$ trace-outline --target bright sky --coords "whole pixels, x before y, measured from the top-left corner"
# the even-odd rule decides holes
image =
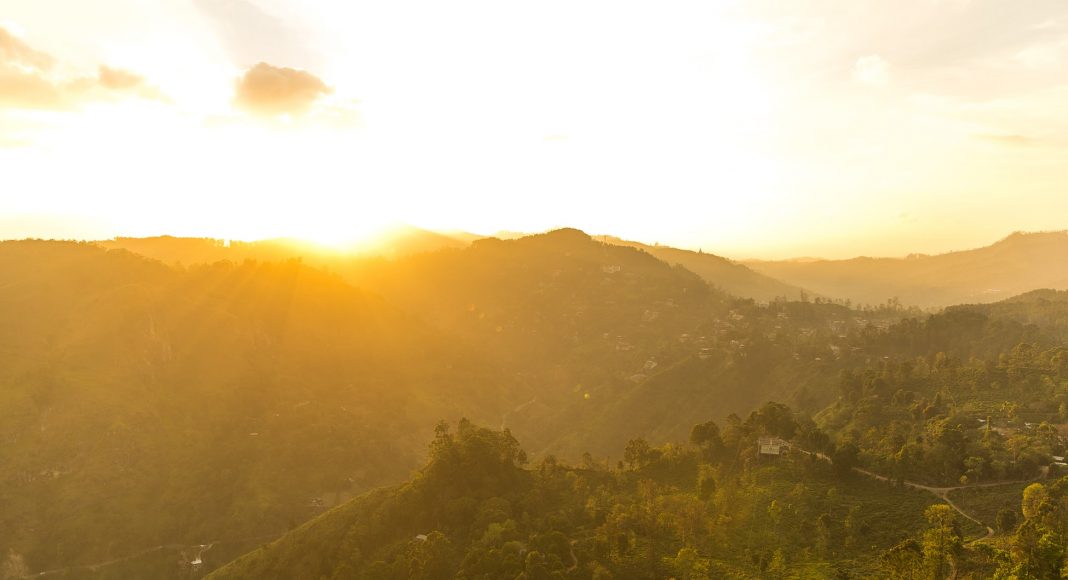
[[[547,0],[537,2],[262,0],[0,0],[0,238],[176,234],[239,238],[298,236],[327,242],[348,240],[397,221],[434,229],[539,231],[559,225],[742,257],[896,255],[983,246],[1015,230],[1068,229],[1068,1],[880,0],[731,2]]]

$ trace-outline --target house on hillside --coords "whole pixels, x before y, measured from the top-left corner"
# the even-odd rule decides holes
[[[757,444],[757,454],[758,458],[777,458],[785,454],[789,448],[789,443],[780,438],[774,437],[759,437]]]

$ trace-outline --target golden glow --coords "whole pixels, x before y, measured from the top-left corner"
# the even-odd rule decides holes
[[[862,1],[831,11],[802,7],[766,9],[758,3],[690,2],[659,4],[545,2],[523,7],[491,2],[361,2],[244,0],[233,5],[240,14],[214,13],[211,2],[106,0],[91,3],[68,2],[62,19],[53,5],[30,1],[5,4],[5,28],[58,63],[40,75],[60,88],[93,75],[101,64],[134,72],[167,98],[155,100],[102,89],[72,93],[65,107],[30,109],[0,104],[0,157],[7,194],[0,198],[0,237],[176,234],[236,238],[301,237],[336,246],[349,246],[394,223],[486,233],[567,226],[743,257],[832,256],[935,251],[985,243],[1015,229],[1064,229],[1068,108],[1068,15],[1056,4],[1030,6],[996,42],[981,32],[992,8],[968,3],[907,2],[892,20]],[[284,69],[306,71],[331,89],[329,94],[295,95],[308,107],[269,117],[244,110],[234,100],[238,80],[261,59],[286,83]]]

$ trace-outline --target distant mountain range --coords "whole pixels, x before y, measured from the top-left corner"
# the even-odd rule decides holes
[[[310,264],[337,269],[339,264],[373,257],[400,258],[422,253],[461,248],[486,237],[466,232],[436,232],[411,226],[401,226],[392,229],[357,250],[344,252],[293,239],[277,239],[247,242],[205,238],[187,238],[167,236],[140,238],[122,237],[93,243],[108,249],[123,249],[170,264],[180,263],[186,265],[226,260],[238,262],[248,259],[266,261],[299,258]],[[597,241],[617,246],[636,248],[672,265],[680,265],[696,274],[712,286],[734,296],[765,302],[780,298],[795,300],[802,298],[804,290],[759,273],[740,263],[713,254],[625,240],[612,236],[596,236]],[[500,231],[489,237],[505,240],[517,239],[531,235],[517,232]]]
[[[785,283],[755,271],[745,265],[717,255],[658,245],[650,245],[609,236],[596,236],[597,240],[606,243],[638,248],[669,264],[678,264],[695,273],[711,285],[735,296],[754,299],[760,301],[769,301],[779,298],[794,300],[802,299],[806,292],[799,287]]]
[[[636,434],[657,442],[682,439],[698,420],[747,412],[768,398],[809,400],[813,409],[826,402],[840,366],[828,344],[857,324],[843,306],[797,302],[764,307],[726,295],[683,267],[670,265],[639,249],[602,243],[577,230],[560,230],[513,240],[488,239],[395,258],[341,256],[307,251],[291,242],[229,243],[209,239],[127,238],[99,244],[35,240],[0,242],[0,555],[13,548],[33,571],[103,562],[156,545],[198,545],[220,538],[227,542],[207,555],[215,566],[249,548],[242,541],[277,533],[358,492],[403,479],[419,464],[436,421],[461,418],[512,428],[532,453],[576,460],[585,450],[601,458],[618,452]],[[163,578],[166,573],[117,571],[109,578]]]
[[[954,307],[924,323],[900,318],[919,313],[894,307],[855,309],[823,300],[755,302],[728,294],[765,298],[800,296],[800,291],[717,256],[609,239],[607,243],[575,229],[504,240],[408,231],[393,241],[391,257],[345,255],[286,240],[249,243],[165,237],[86,243],[31,240],[0,242],[0,555],[14,549],[31,571],[107,562],[156,546],[200,546],[222,539],[205,557],[212,569],[256,544],[370,488],[403,480],[422,460],[436,422],[466,417],[480,424],[508,427],[535,458],[614,458],[637,436],[653,444],[684,441],[693,425],[712,419],[728,424],[770,399],[807,413],[832,405],[843,386],[841,373],[871,366],[891,356],[910,361],[935,352],[965,360],[973,356],[996,357],[1021,343],[1068,335],[1068,299],[1064,293],[1040,291],[997,304]],[[1017,235],[999,244],[1005,258],[983,262],[1006,278],[1034,279],[1044,235]],[[161,552],[95,579],[179,577],[170,552]],[[859,382],[858,393],[892,391]]]
[[[275,260],[299,257],[317,263],[327,260],[335,260],[341,256],[374,256],[397,257],[449,248],[461,248],[482,237],[468,232],[454,232],[442,233],[405,225],[392,228],[356,248],[349,250],[336,249],[297,239],[281,238],[256,241],[234,241],[212,238],[161,236],[139,238],[123,237],[93,242],[107,249],[123,249],[170,264],[181,263],[186,265],[198,263],[209,263],[222,260],[241,261],[246,259],[263,260]]]
[[[961,303],[989,303],[1040,288],[1068,289],[1068,231],[1033,233],[1017,232],[989,246],[937,255],[913,255],[903,258],[882,258],[860,257],[844,260],[823,260],[745,261],[745,265],[762,274],[831,298],[847,299],[860,304],[881,304],[896,298],[903,304],[929,308],[938,308]]]

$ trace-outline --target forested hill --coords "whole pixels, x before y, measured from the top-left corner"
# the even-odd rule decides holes
[[[590,463],[573,469],[548,459],[523,469],[524,457],[511,433],[490,431],[462,421],[454,433],[442,424],[432,445],[429,463],[413,480],[397,488],[379,490],[332,511],[208,576],[214,580],[309,578],[313,579],[552,578],[785,578],[802,571],[821,578],[836,572],[876,573],[879,552],[925,528],[924,510],[935,500],[922,494],[835,475],[828,463],[800,453],[782,461],[759,461],[753,452],[757,436],[777,427],[797,431],[788,409],[773,405],[742,424],[694,438],[702,446],[653,448],[636,439],[627,449],[627,466],[614,469]],[[894,529],[872,527],[891,521]]]
[[[1068,340],[1068,291],[1041,289],[1025,293],[999,302],[987,304],[961,305],[948,308],[946,312],[977,312],[992,318],[1041,327],[1045,333],[1063,340]]]
[[[430,464],[409,484],[369,494],[216,571],[215,579],[310,577],[315,578],[728,578],[1055,578],[1068,566],[1068,479],[1060,459],[1067,452],[1063,433],[1068,426],[1068,350],[1057,332],[1061,295],[1043,292],[988,306],[956,308],[923,320],[906,319],[883,332],[864,328],[851,344],[867,356],[852,356],[837,377],[837,399],[811,420],[778,403],[766,403],[743,420],[739,416],[693,424],[688,441],[657,446],[637,435],[626,444],[616,468],[587,456],[578,468],[566,467],[549,456],[522,470],[524,457],[511,433],[486,431],[463,421],[455,435],[442,425],[431,447]],[[757,451],[760,437],[785,440],[785,454],[767,458]],[[657,384],[664,399],[692,403],[700,398],[667,391],[669,381]],[[655,397],[627,425],[641,429],[642,418],[655,414]],[[827,379],[834,367],[822,365],[817,373]],[[1026,305],[1027,321],[1020,322],[1019,304]],[[784,319],[804,316],[795,308]]]
[[[444,249],[461,249],[480,239],[494,239],[461,232],[444,234],[412,227],[397,227],[358,247],[343,251],[296,240],[278,239],[253,242],[229,241],[206,238],[186,238],[167,236],[140,238],[124,237],[93,242],[107,249],[124,249],[171,264],[191,265],[226,260],[237,262],[247,260],[274,261],[299,258],[308,264],[330,269],[358,283],[354,275],[361,270],[364,261],[372,257],[403,258],[422,253],[432,253]],[[671,265],[680,264],[701,277],[711,286],[734,296],[766,302],[777,299],[798,300],[804,295],[800,289],[759,274],[740,264],[715,255],[625,241],[609,236],[597,236],[598,241],[637,248]],[[502,240],[513,240],[531,237],[525,234],[500,235]]]
[[[857,304],[881,304],[896,297],[902,304],[924,307],[942,307],[964,303],[985,303],[998,301],[1033,290],[1045,288],[1068,289],[1068,231],[1034,233],[1015,233],[987,247],[936,255],[917,255],[904,258],[876,258],[862,257],[846,260],[748,261],[746,265],[758,272],[834,299],[848,299]]]
[[[356,290],[335,276],[295,263],[220,263],[180,270],[122,251],[106,251],[87,244],[29,241],[0,243],[0,548],[21,554],[32,571],[102,561],[161,544],[195,544],[277,533],[356,491],[404,478],[422,460],[424,441],[438,418],[463,414],[499,418],[498,393],[507,383],[481,355],[467,351],[372,295]]]
[[[398,226],[382,232],[359,246],[359,250],[343,251],[300,240],[282,238],[248,242],[222,239],[161,236],[140,238],[124,237],[92,242],[107,249],[123,249],[170,264],[192,265],[227,260],[237,262],[246,260],[273,261],[300,258],[310,264],[322,266],[331,266],[335,269],[357,256],[376,256],[399,257],[417,253],[430,252],[445,248],[460,248],[481,237],[463,232],[458,232],[448,235],[410,226]]]
[[[781,299],[797,301],[806,296],[804,290],[759,273],[740,263],[712,254],[658,245],[650,245],[609,236],[597,236],[597,240],[616,245],[638,248],[670,264],[678,264],[699,275],[712,286],[732,295],[766,302]]]
[[[454,578],[587,579],[732,578],[736,579],[837,578],[1057,578],[1065,557],[1060,533],[1068,524],[1068,478],[1032,484],[964,488],[953,498],[969,510],[947,502],[941,492],[911,485],[896,485],[852,468],[856,451],[848,441],[833,451],[833,462],[808,450],[831,450],[826,434],[782,405],[768,403],[743,420],[732,420],[722,430],[712,421],[693,426],[689,445],[650,446],[641,438],[630,441],[617,468],[586,461],[581,467],[568,467],[550,457],[524,468],[526,458],[512,434],[479,428],[464,420],[455,431],[439,424],[426,467],[403,486],[377,490],[329,512],[209,575],[212,580],[350,579],[384,580]],[[768,438],[782,454],[757,454],[759,439]]]
[[[846,336],[881,320],[876,312],[856,314],[832,304],[780,303],[764,307],[714,291],[695,274],[633,249],[602,244],[573,229],[511,241],[483,240],[468,248],[363,263],[342,277],[297,261],[251,261],[171,266],[125,251],[69,242],[0,242],[0,509],[0,552],[14,551],[31,571],[108,561],[160,545],[191,545],[277,533],[358,491],[403,479],[424,457],[424,442],[438,419],[465,416],[486,424],[510,426],[538,456],[553,450],[575,460],[586,450],[603,457],[615,453],[632,436],[647,436],[655,444],[680,436],[695,419],[748,412],[772,393],[789,398],[807,385],[810,404],[831,396],[839,361],[832,348]],[[205,556],[216,563],[227,553],[218,547]]]
[[[586,450],[598,455],[610,454],[629,438],[640,434],[658,443],[684,437],[688,425],[705,416],[723,417],[732,412],[744,413],[771,397],[815,407],[830,400],[834,376],[851,358],[871,356],[852,349],[848,341],[859,329],[889,324],[904,313],[892,310],[859,313],[829,302],[774,302],[764,307],[710,288],[700,277],[678,265],[672,266],[639,249],[600,242],[577,230],[566,229],[512,240],[484,239],[467,248],[370,263],[353,275],[356,283],[373,290],[437,328],[448,329],[497,361],[530,387],[502,419],[534,453],[552,451],[573,459]]]

